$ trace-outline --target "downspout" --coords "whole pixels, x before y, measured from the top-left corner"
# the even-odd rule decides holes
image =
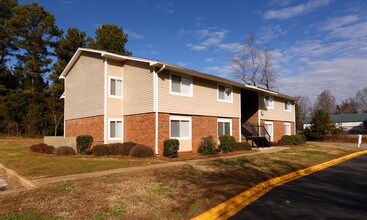
[[[261,117],[260,111],[261,113],[260,108],[260,102],[261,100],[260,93],[258,93],[258,120],[259,132],[259,136],[261,136],[261,129],[260,128],[261,122],[260,115]]]
[[[108,90],[107,85],[107,58],[105,57],[103,61],[104,67],[104,144],[108,143],[107,142],[107,132],[108,134],[107,127],[107,88]]]
[[[239,142],[242,142],[242,134],[241,130],[242,126],[242,107],[241,100],[242,90],[240,87],[239,100],[239,114],[240,112],[239,117],[240,115],[239,120]]]
[[[66,135],[66,126],[65,121],[66,123],[65,116],[65,112],[66,100],[65,95],[64,100],[64,114],[63,121],[64,119],[63,128],[63,136],[65,139]],[[65,94],[66,84],[66,77],[60,76],[60,80],[61,78],[64,79],[64,92]]]
[[[159,143],[159,136],[158,134],[159,130],[158,121],[159,123],[158,112],[158,75],[166,66],[167,65],[163,65],[161,69],[159,69],[156,73],[155,68],[154,66],[153,69],[153,74],[154,92],[153,91],[154,98],[154,102],[155,120],[155,151],[156,155],[159,155],[158,147]]]

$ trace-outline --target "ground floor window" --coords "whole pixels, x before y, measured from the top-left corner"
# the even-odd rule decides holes
[[[173,116],[171,116],[170,119],[170,136],[171,138],[184,139],[191,139],[191,117]]]
[[[291,124],[287,122],[284,122],[284,135],[291,135]]]
[[[120,119],[110,119],[109,122],[109,139],[122,139],[122,120]]]
[[[232,135],[232,120],[230,119],[218,119],[217,125],[218,127],[218,136],[225,135]]]

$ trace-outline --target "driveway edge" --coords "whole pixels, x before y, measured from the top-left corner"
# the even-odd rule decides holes
[[[353,158],[365,154],[367,154],[367,150],[360,151],[350,154],[307,168],[287,174],[265,181],[224,202],[201,214],[193,218],[193,220],[212,219],[227,219],[235,214],[241,210],[248,205],[255,201],[273,188],[277,186],[298,178],[302,177],[329,167]]]
[[[6,166],[1,163],[0,164],[0,169],[2,169],[4,170],[6,175],[11,178],[22,186],[28,189],[31,189],[36,188],[36,185],[31,181],[27,179],[21,175],[19,174],[15,171],[6,167]]]

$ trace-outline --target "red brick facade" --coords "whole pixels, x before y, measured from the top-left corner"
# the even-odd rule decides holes
[[[192,151],[196,153],[198,149],[202,138],[210,135],[213,136],[217,144],[217,117],[205,116],[192,116]]]
[[[295,134],[294,126],[294,122],[283,121],[269,120],[261,120],[261,124],[264,125],[265,121],[269,121],[273,122],[273,142],[277,142],[281,139],[284,134],[284,122],[287,122],[291,124],[291,133],[292,135]]]
[[[84,118],[68,120],[65,121],[65,136],[68,137],[76,137],[80,135],[86,135],[84,134],[92,135],[94,140],[94,142],[104,142],[104,117],[102,114],[101,116],[97,116]]]
[[[155,143],[155,113],[144,113],[146,114],[128,115],[124,116],[124,142],[131,141],[153,147],[154,149]]]
[[[170,133],[169,129],[170,125],[169,126],[170,120],[170,115],[166,113],[159,113],[158,118],[159,119],[158,126],[158,147],[159,155],[163,155],[163,145],[165,140],[170,138]]]

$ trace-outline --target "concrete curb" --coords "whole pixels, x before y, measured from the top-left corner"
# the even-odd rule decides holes
[[[265,181],[230,199],[201,214],[193,218],[193,220],[212,219],[227,219],[235,214],[251,203],[255,201],[273,188],[277,186],[298,178],[302,177],[329,167],[353,158],[367,153],[367,149],[362,151],[356,152],[345,156],[322,163],[302,170],[297,171],[278,177]]]
[[[36,185],[31,181],[22,176],[15,171],[6,167],[6,166],[0,163],[0,169],[3,169],[8,177],[13,179],[14,180],[22,186],[28,189],[36,188]]]

